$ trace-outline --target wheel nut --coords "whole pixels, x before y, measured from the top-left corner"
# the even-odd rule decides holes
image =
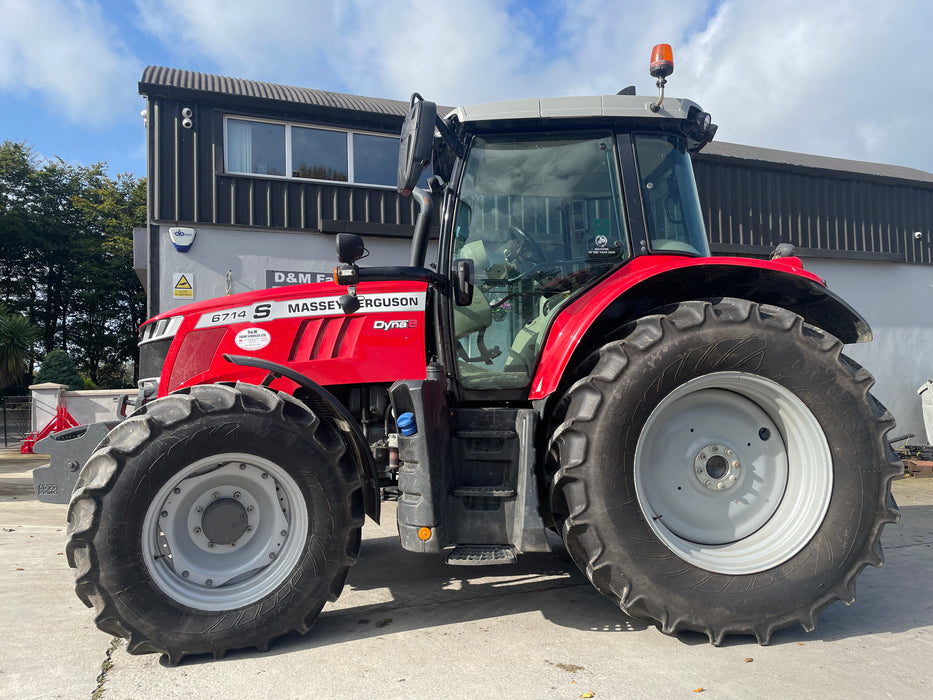
[[[723,490],[726,488],[726,484],[723,482],[719,482],[717,485],[718,490]]]
[[[160,517],[165,518],[168,516],[168,512],[167,511],[163,511],[160,513]]]
[[[718,452],[718,447],[715,445],[714,445],[710,448],[713,453]]]
[[[195,535],[196,534],[200,534],[201,532],[201,528],[197,527],[195,527],[193,531]]]
[[[216,492],[216,491],[212,493],[212,498],[215,499],[219,498],[219,492]]]
[[[700,475],[703,473],[703,469],[701,467],[697,467],[696,470],[695,470],[698,475]]]
[[[195,508],[195,512],[197,513],[201,513],[203,510],[203,508],[199,506]]]
[[[179,494],[181,491],[181,489],[177,487],[173,489],[173,493],[175,494]]]
[[[737,460],[736,460],[732,462],[732,467],[737,470],[738,469],[741,467],[741,463]]]
[[[239,469],[241,470],[245,470],[247,465],[242,463],[239,465]]]
[[[252,532],[253,528],[250,526],[249,525],[246,529],[247,534],[248,533]]]
[[[701,452],[699,455],[699,459],[704,460],[706,459],[706,455],[705,452]]]
[[[212,542],[209,542],[208,545],[209,548],[214,548],[215,546],[216,545]]]
[[[241,497],[241,493],[239,491],[235,491],[237,492],[234,492],[233,497],[238,499]]]
[[[187,578],[189,576],[189,572],[188,571],[184,571],[180,574],[183,578]]]
[[[268,474],[266,473],[262,473],[261,476],[262,479],[266,479],[268,478]]]
[[[207,586],[212,586],[213,584],[213,583],[212,579],[207,579],[205,582]]]
[[[280,533],[281,536],[284,537],[287,535],[287,531],[285,530],[281,530]]]
[[[274,560],[276,557],[276,553],[274,552],[270,552],[269,554],[269,558],[270,560]]]
[[[248,506],[247,508],[247,512],[251,513],[254,511],[254,507],[252,506]]]

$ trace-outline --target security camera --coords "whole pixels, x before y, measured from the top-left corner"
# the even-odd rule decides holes
[[[914,232],[913,236],[915,240],[920,240],[923,238],[923,234],[921,231],[918,231]]]
[[[191,108],[187,107],[186,107],[182,109],[181,113],[183,117],[187,119],[191,119],[193,115],[193,112]]]
[[[182,121],[182,126],[187,129],[191,129],[193,125],[193,123],[191,119],[186,117]]]

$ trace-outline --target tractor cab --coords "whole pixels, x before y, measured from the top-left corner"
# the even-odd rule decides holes
[[[435,267],[442,283],[438,288],[435,356],[456,380],[454,391],[465,399],[526,399],[551,322],[569,304],[639,255],[710,256],[689,154],[711,140],[716,130],[707,113],[688,100],[654,100],[632,94],[523,100],[458,108],[442,119],[433,104],[414,94],[402,129],[397,190],[414,195],[422,207],[413,238],[411,266],[423,269],[428,226],[437,197],[442,199],[440,243]],[[356,237],[345,237],[340,259],[352,263],[364,248]],[[415,187],[426,166],[434,162],[429,194]]]

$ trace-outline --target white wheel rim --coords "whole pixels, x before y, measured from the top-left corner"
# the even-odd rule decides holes
[[[756,375],[738,372],[719,372],[699,377],[680,386],[661,401],[649,417],[640,435],[635,456],[635,487],[641,509],[651,529],[667,547],[685,561],[709,571],[726,574],[748,574],[768,570],[792,558],[812,539],[824,518],[830,502],[833,474],[831,453],[824,432],[812,412],[794,393],[777,383]]]
[[[283,468],[261,457],[239,453],[226,453],[194,462],[179,472],[161,488],[148,509],[143,523],[142,550],[147,569],[158,588],[172,599],[189,607],[208,611],[229,610],[251,604],[272,592],[288,577],[300,559],[307,535],[309,518],[305,500],[296,482]]]

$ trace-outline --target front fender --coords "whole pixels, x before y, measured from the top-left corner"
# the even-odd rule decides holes
[[[798,258],[786,258],[770,261],[741,258],[689,258],[670,256],[643,256],[637,258],[567,306],[554,320],[547,336],[533,381],[529,400],[544,399],[558,388],[566,371],[614,336],[628,322],[648,314],[661,307],[688,300],[733,297],[784,308],[802,316],[806,322],[833,334],[846,344],[871,341],[871,330],[866,320],[844,301],[829,290],[818,276],[804,270]]]
[[[302,374],[284,365],[260,358],[224,354],[223,359],[231,364],[261,369],[269,373],[268,379],[280,376],[288,379],[312,393],[319,402],[318,411],[324,414],[323,418],[330,421],[341,435],[348,450],[355,460],[363,486],[365,512],[378,524],[380,519],[381,503],[375,464],[359,423],[337,398],[321,385]]]

